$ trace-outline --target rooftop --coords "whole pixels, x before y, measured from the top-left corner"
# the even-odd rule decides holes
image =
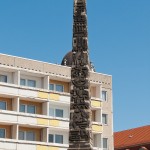
[[[3,54],[0,53],[0,67],[15,68],[17,68],[19,70],[21,69],[30,71],[34,71],[38,73],[50,74],[53,75],[58,76],[64,78],[70,79],[71,75],[69,74],[71,73],[70,69],[71,69],[70,67],[61,65],[44,62],[30,59],[14,56]],[[110,75],[94,72],[90,72],[90,76],[91,82],[98,84],[104,84],[109,87],[113,86],[112,85],[112,76]]]
[[[130,146],[135,146],[141,144],[145,144],[150,143],[150,125],[146,125],[148,126],[144,126],[136,128],[131,129],[118,132],[115,132],[114,135],[114,140],[115,148],[124,148]]]

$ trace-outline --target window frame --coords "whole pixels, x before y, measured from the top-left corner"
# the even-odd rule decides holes
[[[37,80],[27,79],[26,84],[28,87],[36,88],[36,81]],[[29,86],[29,82],[32,81],[33,81],[35,85],[35,86]]]
[[[20,78],[20,86],[26,86],[26,79]],[[25,85],[21,84],[21,80],[25,80],[24,81],[25,84],[23,84]]]
[[[64,92],[64,85],[60,84],[55,84],[55,91],[60,92]],[[60,91],[56,90],[57,85],[58,86],[62,86],[62,91]]]
[[[53,83],[49,83],[49,90],[54,91],[55,91],[55,85]],[[50,88],[51,85],[53,85],[53,89]]]
[[[64,110],[63,109],[55,108],[55,117],[58,118],[64,118]],[[62,111],[62,117],[56,116],[56,111],[58,110]]]
[[[108,125],[108,114],[103,113],[102,116],[102,124],[104,125]],[[105,122],[103,122],[103,117],[105,114]]]
[[[36,132],[32,131],[28,131],[21,130],[20,129],[18,133],[23,132],[24,133],[23,137],[24,135],[23,140],[26,141],[36,141]],[[34,133],[34,140],[27,140],[27,133],[30,132]],[[18,139],[21,140],[23,139],[19,139],[19,135],[18,134]]]
[[[63,135],[57,134],[55,134],[55,143],[58,144],[63,144],[64,142],[63,143],[64,139]],[[57,136],[61,136],[62,138],[62,143],[56,142],[56,138]]]
[[[62,134],[53,134],[49,133],[48,136],[49,138],[49,135],[52,135],[53,137],[53,142],[50,142],[48,138],[48,140],[49,143],[61,144],[64,144],[64,135]],[[57,143],[59,142],[56,143],[56,137],[58,136],[62,136],[62,143]]]
[[[103,144],[102,142],[103,148],[103,149],[107,150],[108,148],[108,138],[104,137],[102,138],[103,140]],[[104,147],[104,138],[107,142],[106,145],[107,143],[107,147]]]
[[[20,104],[19,108],[19,112],[24,113],[26,113],[26,105],[24,104]],[[20,111],[21,105],[25,106],[25,111],[24,112]]]
[[[37,80],[32,79],[20,78],[20,86],[24,86],[32,88],[37,88]],[[34,81],[35,82],[35,86],[29,86],[28,82],[30,81]],[[21,85],[21,80],[24,80],[25,81],[25,85]]]
[[[8,76],[3,74],[0,74],[0,79],[2,77],[6,77],[6,82],[4,82],[0,80],[0,82],[4,83],[8,83]]]
[[[102,90],[101,93],[101,97],[102,101],[107,102],[108,100],[107,93],[109,93],[105,90]],[[105,99],[103,99],[103,92],[105,92]]]
[[[56,135],[52,134],[48,134],[48,142],[50,143],[54,143],[55,141],[55,137],[54,136]],[[50,142],[50,141],[49,138],[50,140],[49,136],[52,135],[52,142]]]
[[[26,112],[27,110],[27,113],[32,114],[36,114],[36,106],[34,105],[27,105],[26,110],[27,108]],[[28,107],[30,106],[34,106],[35,110],[35,113],[29,113],[28,111]]]
[[[96,122],[96,110],[92,110],[91,118],[93,122]]]
[[[50,117],[59,118],[64,118],[64,109],[57,108],[53,107],[49,107],[49,115]],[[63,114],[62,113],[63,117],[57,117],[56,114],[56,110],[62,110]],[[50,115],[50,109],[53,110],[53,116]]]
[[[55,117],[55,108],[49,107],[49,116],[51,117]],[[52,110],[52,115],[50,114],[50,110]]]
[[[26,140],[29,141],[36,141],[36,133],[34,131],[30,131],[26,131]],[[30,132],[31,133],[32,132],[33,134],[33,136],[34,140],[28,140],[27,138],[27,134]]]
[[[0,128],[1,129],[5,130],[4,131],[4,135],[5,134],[3,138],[6,138],[6,128]]]
[[[25,140],[25,131],[19,130],[18,135],[19,133],[18,138],[20,141],[21,140]],[[21,139],[19,138],[20,136],[20,132],[24,133],[23,134],[23,139]]]
[[[49,90],[53,91],[58,92],[64,92],[64,87],[64,85],[62,84],[49,83]],[[58,86],[62,86],[62,88],[63,90],[61,91],[56,90],[57,85]],[[50,90],[50,85],[53,85],[53,90],[51,88]]]
[[[26,106],[25,107],[25,112],[21,112],[20,109],[20,107],[19,108],[19,112],[23,113],[36,114],[36,105],[32,105],[24,104],[20,104],[20,106],[22,105]],[[28,106],[34,106],[35,108],[35,113],[29,113],[28,110]]]
[[[5,102],[6,105],[6,109],[0,109],[1,110],[7,110],[7,101],[1,100],[3,101],[0,101],[1,102]]]

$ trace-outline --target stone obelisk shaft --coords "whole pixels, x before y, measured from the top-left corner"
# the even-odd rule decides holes
[[[72,58],[73,56],[71,71],[71,93],[70,116],[69,137],[69,149],[67,150],[92,150],[92,142],[91,121],[91,106],[90,85],[90,81],[89,77],[90,71],[90,66],[88,50],[88,40],[87,21],[86,0],[74,0],[74,11],[73,20],[74,18],[73,27],[73,41]]]

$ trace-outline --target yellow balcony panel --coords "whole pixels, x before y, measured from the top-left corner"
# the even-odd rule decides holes
[[[102,102],[96,100],[92,100],[91,102],[91,106],[94,107],[101,107],[102,106]]]
[[[95,132],[102,132],[103,128],[102,125],[94,124],[92,126],[92,131]]]
[[[60,100],[60,96],[57,94],[50,94],[50,99],[52,100],[59,101]]]
[[[44,99],[48,99],[48,93],[42,92],[38,92],[38,97]]]
[[[49,146],[44,146],[38,145],[36,148],[36,150],[49,150],[48,147]]]
[[[49,149],[47,150],[59,150],[59,147],[49,147]]]
[[[58,127],[60,124],[59,120],[50,120],[49,123],[50,126]]]
[[[43,119],[39,118],[37,120],[37,124],[40,125],[49,125],[49,121],[47,119]]]

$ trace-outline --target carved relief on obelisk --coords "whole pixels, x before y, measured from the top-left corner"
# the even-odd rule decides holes
[[[89,77],[90,73],[90,66],[88,50],[88,41],[87,22],[86,1],[87,0],[74,0],[74,10],[73,21],[74,19],[73,26],[73,42],[72,57],[71,78],[71,88],[70,115],[69,136],[69,150],[92,150],[92,140],[91,121],[91,106],[90,85],[90,81]]]

